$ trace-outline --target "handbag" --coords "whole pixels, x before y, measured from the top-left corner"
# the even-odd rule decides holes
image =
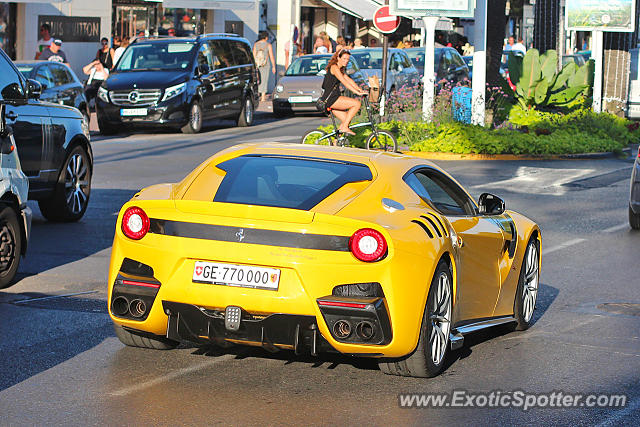
[[[327,110],[327,100],[331,95],[337,86],[334,86],[329,92],[325,99],[324,96],[324,92],[322,96],[320,96],[316,102],[316,108],[321,112],[326,112]]]

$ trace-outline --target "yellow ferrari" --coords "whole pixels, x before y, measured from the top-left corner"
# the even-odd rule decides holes
[[[108,293],[109,311],[118,337],[125,345],[159,349],[173,348],[181,341],[227,345],[231,343],[314,354],[331,351],[353,356],[378,358],[383,373],[427,378],[439,374],[450,351],[462,346],[465,333],[509,322],[519,329],[530,327],[539,286],[541,235],[538,225],[522,215],[505,209],[504,201],[494,195],[482,193],[477,204],[451,176],[428,161],[400,154],[297,144],[246,144],[229,148],[209,158],[179,183],[155,185],[142,190],[122,207],[117,220],[109,271]]]

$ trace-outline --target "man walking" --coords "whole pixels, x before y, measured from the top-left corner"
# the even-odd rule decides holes
[[[38,45],[38,49],[35,55],[35,59],[41,59],[40,56],[44,50],[48,48],[51,44],[53,40],[50,33],[51,29],[49,24],[45,23],[40,27],[41,40],[40,38],[37,43]]]
[[[61,62],[67,64],[68,62],[65,53],[61,50],[61,46],[62,42],[60,39],[54,39],[50,46],[41,53],[39,57],[40,60],[46,60],[56,62]]]

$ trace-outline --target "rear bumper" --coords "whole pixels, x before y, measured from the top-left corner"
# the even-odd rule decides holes
[[[291,103],[286,99],[273,99],[273,111],[277,111],[276,110],[284,112],[290,111],[294,112],[298,111],[301,112],[318,112],[315,101],[308,103]]]
[[[162,301],[163,310],[168,316],[167,338],[177,341],[188,341],[200,343],[216,342],[220,343],[229,342],[263,347],[268,350],[286,349],[293,350],[298,354],[304,349],[315,355],[320,351],[335,351],[322,336],[319,332],[315,316],[283,314],[272,314],[265,317],[255,317],[243,310],[239,329],[235,331],[230,330],[225,327],[225,312],[216,310],[210,310],[194,305],[168,301]]]
[[[30,236],[32,219],[32,211],[30,207],[25,204],[21,209],[21,217],[25,236],[24,243],[22,249],[23,255],[26,254],[27,249]]]

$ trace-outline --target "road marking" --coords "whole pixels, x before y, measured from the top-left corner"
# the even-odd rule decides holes
[[[623,409],[619,410],[614,413],[603,422],[597,425],[597,427],[605,427],[621,425],[620,420],[630,414],[634,413],[640,409],[640,399],[637,398],[631,402]]]
[[[563,195],[569,190],[562,185],[586,177],[597,171],[594,169],[566,169],[544,168],[521,166],[517,170],[513,178],[473,186],[470,188],[502,188],[512,192],[523,193],[532,193],[550,195]]]
[[[630,227],[629,224],[625,223],[622,224],[608,228],[604,230],[601,231],[605,233],[610,233],[625,229]]]
[[[90,294],[99,292],[96,290],[93,291],[89,291],[74,293],[59,295],[54,295],[45,297],[41,297],[23,300],[15,301],[11,303],[13,304],[22,304],[36,301],[40,301],[58,298]]]
[[[577,244],[586,241],[586,239],[579,238],[577,239],[570,240],[562,244],[547,248],[542,251],[542,254],[545,255]]]
[[[235,356],[231,354],[220,356],[212,360],[209,360],[200,364],[184,368],[171,372],[167,374],[148,381],[139,383],[130,387],[128,387],[109,393],[113,396],[125,396],[145,389],[171,380],[196,371],[201,370],[221,362],[232,359]]]

